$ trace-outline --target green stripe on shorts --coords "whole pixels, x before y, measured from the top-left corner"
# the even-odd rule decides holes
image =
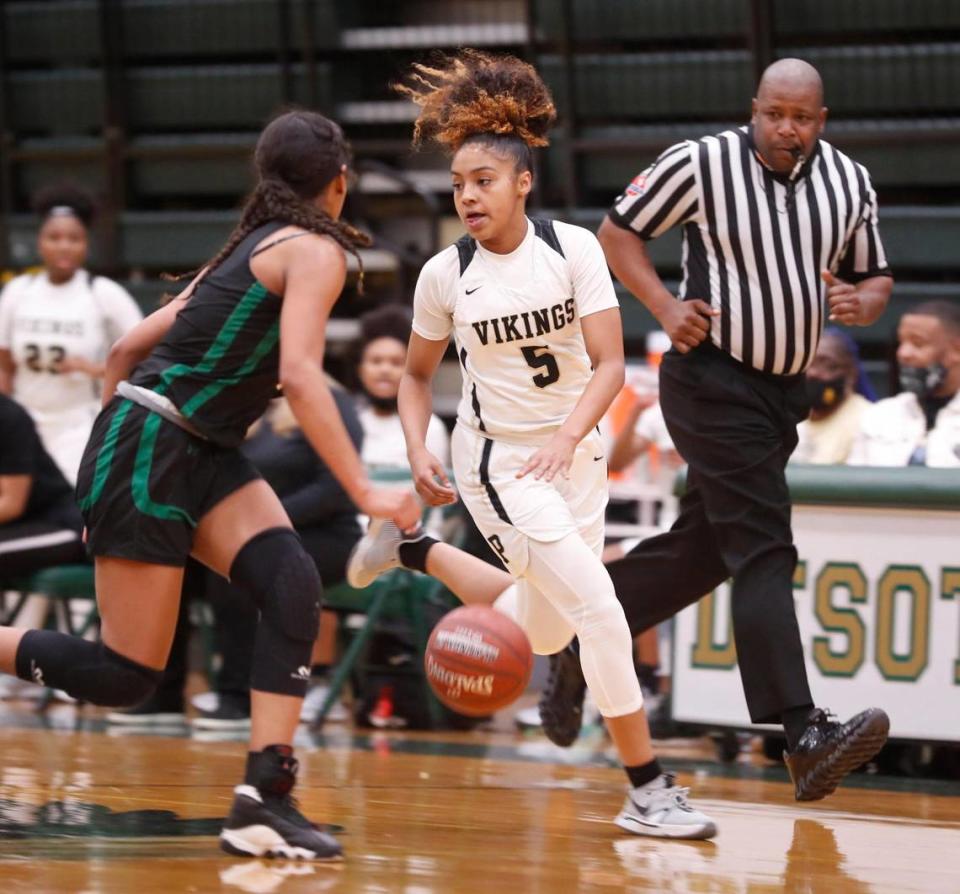
[[[86,496],[79,500],[79,508],[83,511],[88,511],[99,499],[102,493],[112,465],[112,461],[122,424],[133,405],[130,400],[123,400],[116,411],[96,460],[94,479],[90,490]]]
[[[186,511],[178,507],[154,502],[149,493],[149,479],[156,440],[159,429],[164,420],[158,414],[150,413],[144,423],[134,465],[134,469],[131,485],[133,500],[138,510],[145,514],[164,520],[185,522],[195,528],[197,524]]]

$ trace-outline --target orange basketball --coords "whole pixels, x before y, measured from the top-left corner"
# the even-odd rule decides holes
[[[425,653],[425,670],[428,682],[439,700],[451,709],[468,716],[484,716],[494,713],[514,701],[525,689],[533,667],[533,654],[525,633],[513,620],[489,607],[481,606],[464,606],[445,615],[432,631]]]

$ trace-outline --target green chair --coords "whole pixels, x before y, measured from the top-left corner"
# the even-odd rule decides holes
[[[454,603],[452,597],[445,599],[443,585],[432,578],[403,569],[396,569],[378,579],[368,587],[358,590],[343,582],[324,593],[324,608],[346,613],[365,615],[360,629],[352,630],[341,624],[341,636],[347,646],[335,667],[326,698],[314,722],[314,730],[322,727],[328,713],[338,698],[352,672],[365,667],[365,650],[380,621],[394,619],[406,621],[413,630],[415,652],[420,660],[408,669],[410,673],[422,677],[422,660],[431,631],[431,625],[427,610],[428,605],[441,605],[448,608]],[[423,677],[423,691],[432,724],[439,725],[442,715],[442,709]]]
[[[85,564],[72,564],[46,568],[13,583],[10,588],[19,594],[13,609],[5,613],[2,623],[7,624],[13,621],[29,595],[40,595],[49,598],[60,612],[64,630],[72,635],[83,636],[99,622],[97,608],[93,566]],[[84,600],[91,604],[80,623],[75,622],[71,607],[74,600]]]
[[[15,604],[10,610],[5,612],[2,622],[5,626],[13,622],[29,595],[40,595],[50,599],[63,630],[74,636],[84,636],[99,623],[99,617],[97,607],[93,565],[71,564],[46,568],[9,584],[10,588],[18,594]],[[79,624],[75,619],[72,609],[75,600],[81,600],[90,603]],[[53,689],[47,688],[38,706],[38,711],[44,711],[53,699]]]

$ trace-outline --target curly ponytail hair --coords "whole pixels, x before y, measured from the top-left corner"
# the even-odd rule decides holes
[[[245,202],[240,220],[222,248],[205,266],[211,272],[255,229],[271,221],[282,221],[315,233],[328,235],[357,258],[360,270],[358,289],[362,293],[363,267],[357,248],[372,244],[370,237],[342,220],[336,220],[316,206],[313,201],[350,161],[350,147],[338,125],[318,113],[302,110],[294,110],[282,114],[269,123],[258,140],[254,157],[259,182]],[[180,279],[196,275],[196,270],[171,278]]]
[[[425,141],[433,142],[453,154],[467,143],[481,143],[511,154],[519,170],[532,170],[531,148],[549,144],[546,135],[556,118],[556,110],[549,90],[531,65],[511,56],[494,56],[466,48],[455,56],[440,55],[435,65],[415,64],[403,83],[393,85],[395,90],[422,107],[414,127],[413,142],[418,147]]]

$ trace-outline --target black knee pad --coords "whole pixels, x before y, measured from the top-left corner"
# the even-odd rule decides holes
[[[146,700],[155,691],[163,672],[149,668],[123,656],[101,643],[92,643],[82,639],[53,631],[31,630],[22,637],[16,656],[16,671],[20,678],[65,691],[76,699],[107,707],[132,707]]]
[[[314,562],[306,552],[296,532],[287,528],[273,528],[262,532],[246,543],[238,553],[230,569],[231,581],[249,591],[260,610],[262,619],[275,627],[283,635],[292,639],[313,642],[318,632],[322,591],[322,584]]]
[[[314,562],[304,550],[298,535],[289,528],[273,528],[262,532],[245,544],[235,558],[230,571],[231,580],[249,592],[260,610],[261,616],[255,640],[251,686],[256,690],[299,696],[304,695],[309,678],[310,656],[319,628],[322,588],[321,581]]]

